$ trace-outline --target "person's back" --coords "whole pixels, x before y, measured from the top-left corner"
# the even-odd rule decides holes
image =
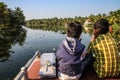
[[[109,30],[109,25],[108,21],[104,19],[101,19],[97,21],[94,26],[94,30],[95,40],[94,38],[90,45],[88,49],[89,53],[93,53],[95,57],[94,65],[93,65],[97,74],[99,78],[112,77],[118,76],[120,72],[120,57],[119,53],[118,44],[111,36],[106,35]]]
[[[82,27],[80,23],[78,22],[74,22],[76,23],[70,23],[67,28],[67,38],[65,38],[65,39],[59,47],[56,54],[58,63],[58,69],[59,73],[58,77],[60,77],[61,79],[65,79],[69,80],[72,79],[76,80],[74,79],[79,79],[83,70],[84,65],[83,64],[81,61],[82,56],[81,58],[81,56],[83,52],[85,47],[81,42],[79,39],[82,32]]]

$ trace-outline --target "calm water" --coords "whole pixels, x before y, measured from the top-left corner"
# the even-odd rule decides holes
[[[57,49],[58,46],[66,36],[65,34],[61,34],[60,32],[48,31],[31,29],[23,27],[25,29],[19,30],[17,32],[13,30],[14,31],[7,30],[9,31],[2,31],[0,34],[0,80],[13,80],[13,79],[17,74],[20,70],[21,67],[25,65],[30,58],[34,55],[35,51],[40,50],[38,51],[45,52],[52,52],[54,47],[55,48]],[[90,35],[88,33],[84,33],[84,31],[81,36],[82,39],[82,43],[87,47],[88,44],[90,39]]]

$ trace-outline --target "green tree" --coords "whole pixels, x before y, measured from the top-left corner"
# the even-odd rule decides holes
[[[15,22],[16,25],[23,25],[25,21],[25,17],[22,10],[20,9],[22,8],[16,7],[14,12]]]
[[[20,9],[22,8],[16,7],[15,10],[13,10],[9,8],[7,8],[7,5],[2,2],[0,2],[0,27],[9,27],[13,26],[11,27],[16,26],[23,25],[25,22],[25,17],[22,10]]]
[[[9,20],[8,16],[8,12],[7,5],[6,5],[2,2],[0,2],[0,26],[3,27],[7,26]]]

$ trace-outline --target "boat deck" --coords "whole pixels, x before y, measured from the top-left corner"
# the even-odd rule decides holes
[[[40,77],[38,73],[39,73],[40,65],[40,61],[38,60],[36,60],[31,67],[28,72],[28,76],[29,80],[58,80],[57,78],[51,79],[46,78],[48,79],[40,79]],[[100,79],[96,76],[95,72],[90,69],[86,69],[85,72],[84,72],[79,80],[120,80],[120,75],[116,78],[112,78]]]

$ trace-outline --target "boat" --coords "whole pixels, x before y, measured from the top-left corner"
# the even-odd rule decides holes
[[[59,80],[57,77],[57,75],[53,77],[49,78],[50,77],[46,77],[42,78],[39,73],[39,72],[41,68],[41,60],[40,62],[41,58],[40,60],[42,54],[45,54],[40,52],[41,51],[36,51],[33,57],[29,60],[25,66],[21,68],[21,70],[14,79],[15,80]],[[89,68],[85,70],[82,75],[80,79],[78,80],[120,80],[120,75],[117,77],[112,78],[108,78],[102,79],[98,78],[94,71],[91,69]]]

